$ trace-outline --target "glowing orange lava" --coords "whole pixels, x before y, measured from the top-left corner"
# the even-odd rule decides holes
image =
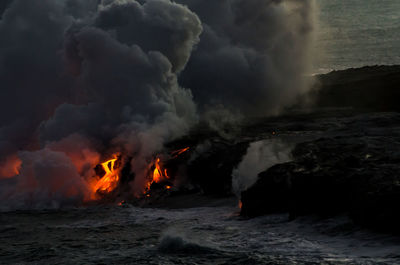
[[[162,165],[160,158],[156,158],[152,167],[154,167],[154,169],[151,174],[147,183],[146,187],[145,194],[150,190],[152,184],[155,183],[161,183],[169,179],[171,179],[170,178],[167,172],[167,169],[163,168]],[[149,197],[149,193],[145,196]],[[169,186],[164,187],[168,189],[170,189],[166,187],[171,187]]]
[[[169,185],[167,185],[171,183],[166,181],[171,179],[166,168],[163,167],[163,163],[159,157],[157,157],[149,166],[149,171],[151,172],[148,180],[146,186],[144,193],[146,197],[150,197],[150,193],[149,195],[150,190],[153,183],[162,183],[167,184],[163,187],[167,190],[169,190],[173,187]],[[187,147],[185,148],[170,152],[170,156],[174,159],[176,158],[180,155],[186,152],[191,148]]]
[[[163,171],[160,165],[160,160],[161,159],[157,158],[154,165],[155,168],[153,172],[153,180],[155,183],[159,183],[163,181],[165,179],[169,179],[169,177],[165,168],[164,171]]]
[[[101,165],[105,172],[105,175],[100,179],[98,181],[94,186],[93,188],[94,192],[97,192],[108,193],[112,191],[117,187],[119,179],[119,176],[117,170],[116,171],[114,167],[117,159],[115,155],[115,158],[109,160],[101,164]]]
[[[187,151],[191,148],[189,147],[185,147],[187,148],[180,149],[172,152],[171,154],[173,157],[174,158],[178,157],[178,156]]]

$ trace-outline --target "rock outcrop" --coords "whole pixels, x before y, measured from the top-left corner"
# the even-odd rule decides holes
[[[349,107],[363,111],[400,111],[400,104],[397,103],[400,96],[400,66],[366,66],[366,67],[336,71],[323,75],[316,76],[316,89],[306,96],[312,98],[313,105],[316,107]]]
[[[381,113],[372,115],[363,115],[347,119],[342,128],[327,132],[324,138],[298,144],[293,151],[293,162],[276,165],[259,174],[259,179],[255,185],[242,193],[242,215],[253,216],[278,212],[289,212],[291,218],[308,214],[318,214],[324,216],[331,216],[342,213],[348,213],[356,223],[381,230],[400,231],[400,114]]]

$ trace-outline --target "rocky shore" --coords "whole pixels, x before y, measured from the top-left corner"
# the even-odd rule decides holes
[[[291,219],[305,215],[319,215],[323,217],[329,217],[341,214],[348,214],[355,223],[380,231],[394,233],[400,233],[400,114],[396,112],[400,107],[398,103],[400,88],[400,67],[396,66],[387,67],[379,66],[335,72],[318,77],[320,87],[318,91],[313,93],[315,106],[331,108],[323,118],[321,113],[314,115],[310,114],[308,119],[301,115],[298,120],[304,120],[302,131],[307,131],[314,135],[315,139],[298,143],[293,150],[291,162],[275,165],[259,174],[257,182],[241,195],[242,207],[241,214],[250,217],[281,212],[288,212]],[[339,109],[337,108],[347,108],[347,112]]]
[[[328,132],[326,136],[310,141],[297,144],[292,153],[293,161],[276,165],[259,174],[259,178],[255,185],[242,193],[242,215],[251,216],[280,212],[289,212],[291,218],[308,214],[318,214],[322,216],[332,216],[337,214],[348,213],[353,219],[357,223],[381,230],[394,231],[399,232],[400,213],[399,209],[400,193],[400,114],[394,113],[382,113],[378,114],[361,115],[343,120],[343,128]]]
[[[323,217],[321,218],[348,215],[355,224],[383,232],[400,234],[400,121],[399,105],[396,104],[400,86],[400,66],[376,66],[334,72],[316,77],[316,87],[307,97],[312,104],[302,108],[297,105],[280,116],[249,120],[243,123],[228,127],[221,133],[208,130],[203,126],[194,129],[190,134],[166,146],[172,150],[190,146],[190,150],[170,165],[169,169],[178,175],[177,187],[166,192],[159,192],[156,188],[153,195],[138,205],[150,207],[175,208],[186,208],[226,203],[230,205],[234,204],[232,182],[232,173],[239,165],[248,151],[251,144],[258,141],[276,141],[290,147],[290,161],[276,164],[263,170],[255,179],[255,183],[241,193],[241,216],[249,217],[287,212],[291,220],[308,215]],[[179,180],[179,175],[185,176]]]

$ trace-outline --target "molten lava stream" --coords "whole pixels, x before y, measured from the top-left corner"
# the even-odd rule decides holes
[[[151,167],[150,165],[150,171],[153,167],[154,168],[151,172],[146,187],[144,194],[147,196],[145,197],[150,197],[150,194],[149,194],[151,187],[153,183],[158,183],[165,184],[164,187],[166,190],[170,190],[172,187],[168,181],[169,179],[170,181],[170,176],[169,176],[166,168],[163,168],[161,160],[157,157],[155,160],[154,159]],[[182,154],[186,152],[191,148],[188,147],[173,151],[169,154],[171,155],[173,159],[175,159]]]
[[[146,197],[150,197],[149,192],[153,183],[162,183],[170,179],[166,169],[162,167],[160,158],[156,158],[153,165],[154,169],[151,173],[147,185],[145,192]],[[168,185],[164,187],[167,189],[171,189],[171,186]]]
[[[168,177],[166,169],[164,169],[164,173],[160,165],[160,160],[161,159],[157,158],[154,165],[155,168],[153,172],[153,180],[155,183],[159,183],[163,181],[165,179],[169,179],[169,175]]]
[[[98,192],[105,193],[109,193],[113,191],[117,186],[118,185],[119,177],[117,170],[116,171],[114,167],[117,160],[116,156],[114,159],[111,159],[101,164],[101,165],[105,172],[105,174],[102,178],[98,180],[96,184],[94,185],[93,190],[96,194]]]
[[[171,152],[171,155],[174,157],[172,158],[176,158],[180,155],[186,152],[190,149],[190,147],[186,147],[186,148],[181,149]]]

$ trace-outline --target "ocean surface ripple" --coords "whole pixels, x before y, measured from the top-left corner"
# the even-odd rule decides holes
[[[400,264],[400,243],[398,239],[361,230],[353,226],[347,218],[321,219],[314,217],[301,218],[295,221],[288,222],[287,215],[273,215],[247,220],[237,216],[238,209],[231,207],[209,207],[182,209],[160,209],[138,208],[127,205],[121,207],[105,206],[57,211],[13,212],[0,214],[0,263],[7,264],[193,264]]]

